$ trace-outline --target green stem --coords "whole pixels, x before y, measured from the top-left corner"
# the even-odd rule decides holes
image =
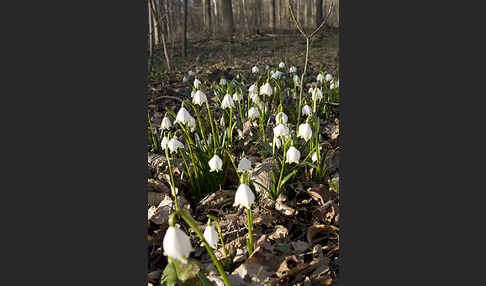
[[[213,144],[215,147],[216,148],[219,144],[218,139],[214,130],[213,120],[211,114],[208,102],[206,102],[206,105],[209,118],[211,128],[213,137]]]
[[[281,181],[283,176],[285,164],[286,154],[286,148],[287,142],[283,143],[284,147],[283,157],[282,162],[282,166],[278,182],[277,187],[277,191],[275,195],[275,198],[277,198],[280,192],[281,185]]]
[[[214,253],[209,245],[206,241],[203,234],[198,227],[195,222],[193,218],[184,211],[185,210],[179,209],[181,210],[177,210],[177,214],[182,217],[198,236],[199,237],[206,248],[218,271],[222,277],[225,285],[227,286],[231,286],[222,267],[222,266],[214,254]]]
[[[253,251],[253,245],[252,228],[252,213],[251,208],[247,208],[248,226],[248,233],[249,237],[248,250],[250,256],[252,255]]]
[[[177,196],[175,192],[175,182],[173,177],[173,173],[171,163],[171,159],[169,154],[168,147],[166,147],[165,151],[167,162],[168,160],[169,174],[170,174],[171,186],[173,193],[176,209],[176,210],[180,208],[178,208]]]

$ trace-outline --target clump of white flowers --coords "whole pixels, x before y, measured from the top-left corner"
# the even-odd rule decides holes
[[[273,90],[270,84],[268,82],[264,84],[264,85],[260,87],[260,95],[266,95],[271,96],[273,92]]]

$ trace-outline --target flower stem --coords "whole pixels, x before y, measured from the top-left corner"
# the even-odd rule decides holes
[[[206,241],[203,234],[198,227],[195,222],[193,218],[184,211],[184,210],[181,209],[176,211],[178,215],[182,217],[198,236],[199,237],[206,248],[218,271],[222,277],[225,285],[227,286],[231,286],[228,280],[220,262],[218,260],[214,254],[214,253],[209,245]]]
[[[215,147],[215,148],[219,145],[218,138],[217,136],[216,138],[216,134],[214,130],[213,121],[210,110],[208,102],[206,100],[206,105],[208,113],[210,124],[212,132],[213,138],[213,144]]]
[[[253,245],[252,228],[252,213],[251,208],[247,208],[248,226],[248,233],[249,237],[248,250],[249,256],[251,256],[253,252]]]
[[[177,196],[175,190],[175,185],[171,163],[171,159],[169,154],[168,147],[166,147],[165,150],[166,158],[168,162],[169,171],[171,183],[171,187],[174,198],[175,206],[176,206],[176,210],[179,209],[177,200]]]

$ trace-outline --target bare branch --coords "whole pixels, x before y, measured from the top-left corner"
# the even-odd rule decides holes
[[[323,21],[319,26],[319,27],[314,30],[309,37],[310,38],[311,38],[323,27],[324,27],[325,24],[328,20],[332,11],[333,5],[335,3],[331,2],[327,15]]]
[[[292,9],[290,1],[289,2],[289,8],[291,15],[292,18],[298,29],[302,35],[306,38],[307,38],[307,34],[304,31],[302,27],[298,21],[297,20],[293,12],[293,9]]]

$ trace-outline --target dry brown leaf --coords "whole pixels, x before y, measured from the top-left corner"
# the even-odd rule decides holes
[[[309,244],[313,245],[327,238],[334,239],[338,240],[338,233],[339,229],[335,226],[331,225],[313,225],[307,229],[307,240]]]

